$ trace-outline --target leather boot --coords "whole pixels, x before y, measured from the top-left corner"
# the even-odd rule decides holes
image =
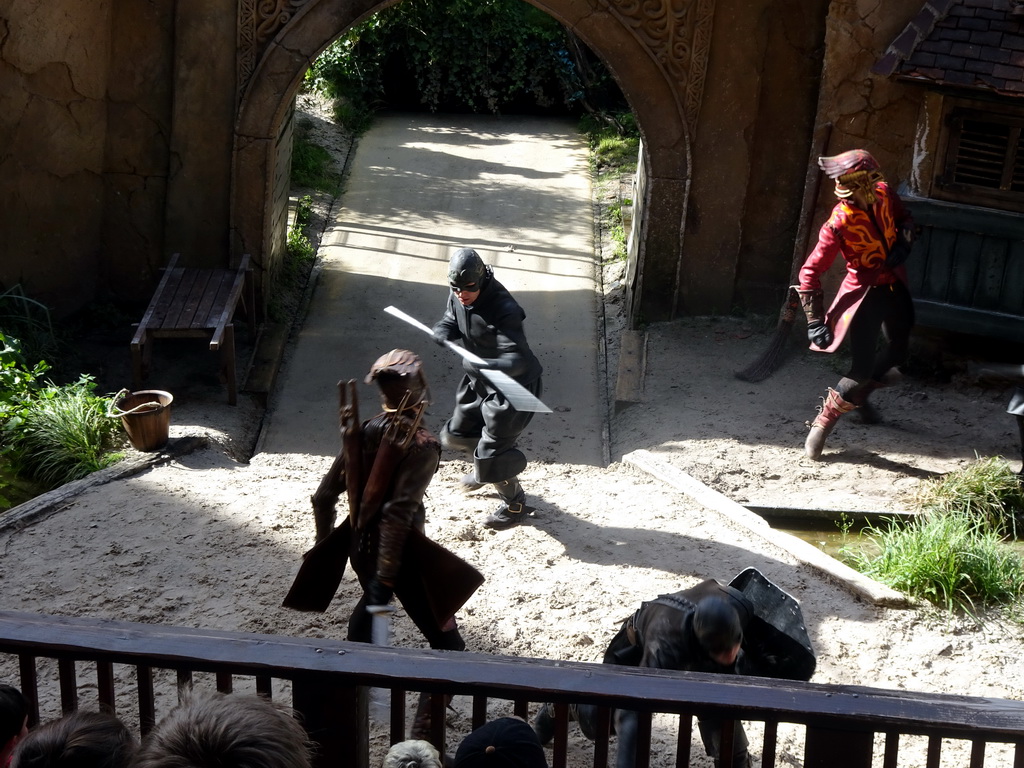
[[[554,708],[551,703],[543,703],[535,716],[531,724],[541,744],[546,746],[552,739],[555,732],[555,717]]]
[[[848,401],[856,402],[858,420],[864,424],[877,424],[882,422],[882,415],[878,410],[869,400],[870,395],[877,389],[887,386],[882,381],[876,380],[870,380],[858,386],[855,391],[847,392]]]
[[[428,692],[421,692],[419,698],[412,726],[410,730],[409,738],[427,741],[433,743],[431,734],[432,728],[431,703],[431,694]],[[444,695],[445,707],[449,705],[453,697],[452,695]]]
[[[858,407],[845,400],[836,390],[829,388],[828,394],[819,413],[811,425],[810,430],[805,442],[805,455],[815,461],[820,458],[826,439],[841,416]]]
[[[493,484],[501,501],[497,509],[486,517],[483,523],[485,527],[500,530],[513,526],[525,520],[529,514],[525,504],[525,494],[518,481],[517,476],[509,479]]]

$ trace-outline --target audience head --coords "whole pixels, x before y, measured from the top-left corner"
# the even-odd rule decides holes
[[[522,719],[515,717],[505,717],[489,722],[469,734],[461,743],[456,753],[454,764],[455,768],[548,768],[544,750],[533,728]]]
[[[412,739],[397,743],[393,745],[384,759],[382,768],[443,768],[443,764],[438,751],[431,743],[423,740]]]
[[[19,741],[13,753],[11,768],[126,768],[135,752],[138,744],[134,735],[115,715],[103,712],[77,711],[56,720],[44,724],[31,731]]]
[[[254,695],[213,693],[205,694],[191,693],[144,737],[132,768],[300,768],[309,768],[311,763],[309,741],[306,732],[290,711],[278,706],[268,699]]]
[[[20,690],[8,684],[0,683],[0,765],[6,765],[7,759],[20,739],[28,733],[28,722],[29,706],[27,700]]]

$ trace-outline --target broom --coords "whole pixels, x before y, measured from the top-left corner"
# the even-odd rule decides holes
[[[802,309],[795,285],[791,285],[788,289],[786,299],[781,309],[777,325],[768,346],[756,360],[745,368],[735,373],[736,378],[745,381],[754,383],[762,381],[772,375],[784,363],[784,355],[797,314]]]
[[[812,146],[805,183],[801,218],[796,237],[791,269],[790,283],[777,325],[768,346],[756,360],[745,368],[735,373],[736,379],[756,383],[766,379],[779,369],[785,360],[785,352],[794,323],[801,307],[795,283],[799,270],[803,263],[809,243],[811,229],[809,225],[817,199],[820,186],[821,173],[818,167],[817,158],[823,155],[831,134],[832,123],[826,123],[817,130]]]

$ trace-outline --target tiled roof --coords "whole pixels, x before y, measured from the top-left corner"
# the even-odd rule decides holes
[[[927,0],[917,15],[894,41],[872,69],[874,73],[927,84],[980,90],[1024,99],[1024,0]]]

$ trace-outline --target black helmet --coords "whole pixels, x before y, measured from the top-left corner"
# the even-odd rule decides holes
[[[460,248],[450,259],[448,277],[450,285],[454,288],[469,288],[477,286],[474,290],[478,290],[483,287],[487,273],[487,268],[478,253],[470,248]]]
[[[711,654],[721,653],[733,648],[742,641],[742,629],[738,613],[734,607],[724,599],[719,597],[709,597],[700,601],[695,608],[693,619],[694,631],[702,647]]]
[[[408,350],[395,349],[379,357],[373,364],[364,380],[367,385],[376,382],[380,389],[382,405],[386,410],[395,411],[400,407],[407,392],[409,396],[404,407],[411,408],[429,402],[429,390],[423,373],[421,360],[416,354]]]

